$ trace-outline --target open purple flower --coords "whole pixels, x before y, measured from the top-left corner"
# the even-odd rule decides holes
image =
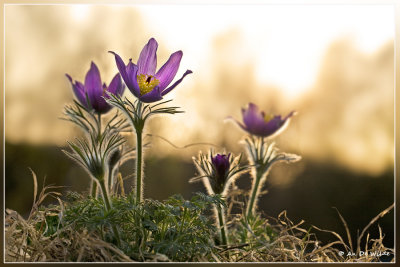
[[[119,74],[117,73],[114,77],[108,87],[105,83],[102,83],[99,70],[95,63],[91,61],[91,66],[85,77],[85,85],[78,81],[74,82],[70,75],[66,74],[72,86],[74,94],[80,103],[87,108],[95,111],[100,114],[106,113],[113,107],[105,101],[104,97],[109,98],[106,91],[116,95],[122,95],[125,87],[122,82]]]
[[[262,137],[269,137],[274,136],[280,133],[285,129],[289,122],[291,117],[296,114],[294,111],[290,112],[287,116],[283,118],[279,115],[265,114],[265,111],[259,111],[259,109],[254,103],[249,103],[248,107],[247,109],[243,108],[242,109],[243,124],[235,120],[240,127],[244,130],[251,134]]]
[[[119,55],[111,51],[110,53],[114,54],[117,66],[122,77],[129,90],[140,100],[147,103],[155,102],[160,100],[180,83],[181,83],[185,76],[193,72],[191,70],[187,70],[182,77],[170,86],[169,85],[174,78],[177,72],[183,55],[182,51],[178,51],[172,54],[166,63],[156,72],[157,60],[156,52],[158,47],[157,41],[153,38],[151,38],[142,50],[140,54],[139,59],[136,66],[130,58],[128,65],[126,65]]]

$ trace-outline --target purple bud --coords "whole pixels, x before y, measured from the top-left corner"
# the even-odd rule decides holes
[[[215,193],[220,193],[222,192],[227,179],[227,175],[229,171],[230,167],[230,160],[229,162],[230,152],[228,155],[222,154],[218,154],[214,157],[210,157],[213,165],[215,169],[215,184],[214,189]]]

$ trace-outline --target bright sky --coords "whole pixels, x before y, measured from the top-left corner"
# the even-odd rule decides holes
[[[255,63],[256,75],[258,81],[263,84],[274,85],[282,88],[287,95],[294,96],[312,86],[318,70],[321,58],[328,46],[333,41],[343,37],[349,37],[360,50],[367,53],[373,52],[388,41],[394,39],[394,16],[393,7],[386,5],[142,5],[137,7],[143,15],[143,18],[150,29],[158,34],[171,49],[178,47],[185,52],[185,65],[195,69],[201,64],[205,64],[205,59],[198,55],[206,55],[211,48],[212,39],[231,28],[238,27],[245,38],[244,44],[248,49],[248,57]],[[235,62],[235,54],[231,59]]]

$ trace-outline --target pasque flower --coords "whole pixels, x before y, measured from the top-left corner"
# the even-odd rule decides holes
[[[258,106],[250,102],[247,108],[242,108],[243,124],[235,120],[240,127],[244,130],[251,134],[262,137],[270,137],[278,134],[284,130],[288,124],[291,117],[296,114],[294,111],[290,112],[287,116],[283,118],[279,115],[265,114],[265,112],[259,110]]]
[[[202,180],[207,190],[210,195],[215,194],[220,194],[225,196],[231,183],[239,177],[242,173],[246,171],[247,167],[240,167],[241,155],[234,157],[231,153],[227,154],[219,154],[213,155],[213,151],[211,149],[207,155],[200,152],[200,153],[198,158],[193,158],[194,163],[199,173],[199,176],[190,179],[190,183]]]
[[[241,155],[235,157],[229,153],[228,155],[224,154],[216,154],[214,157],[211,149],[207,156],[201,152],[200,153],[198,158],[193,158],[194,163],[200,175],[189,180],[190,183],[202,180],[207,190],[209,195],[219,194],[224,197],[226,197],[229,188],[232,182],[238,178],[243,173],[247,170],[247,166],[243,167],[240,167]],[[217,224],[219,225],[221,232],[221,243],[224,245],[228,245],[227,231],[224,208],[219,204],[215,204],[215,212],[217,220]]]
[[[225,184],[226,184],[230,167],[230,160],[229,162],[230,152],[228,155],[222,154],[217,154],[215,157],[211,156],[211,160],[214,171],[215,171],[214,176],[212,187],[213,187],[214,192],[219,194],[222,193]]]
[[[153,38],[151,38],[142,50],[139,57],[137,64],[132,63],[131,58],[127,66],[119,55],[111,51],[109,52],[114,54],[117,67],[125,83],[131,92],[140,100],[147,103],[155,102],[160,100],[180,83],[181,83],[185,76],[193,72],[191,70],[187,70],[182,77],[170,86],[169,87],[177,72],[183,55],[182,51],[178,51],[172,54],[164,65],[156,72],[157,60],[156,52],[158,47],[157,41]]]
[[[84,84],[78,81],[74,82],[70,75],[66,74],[72,86],[74,94],[80,103],[87,108],[91,110],[95,110],[97,113],[102,114],[106,113],[110,110],[112,106],[107,103],[103,97],[109,98],[108,94],[105,92],[109,92],[116,95],[122,95],[125,87],[122,82],[119,74],[117,73],[114,77],[108,87],[105,83],[102,83],[99,70],[95,63],[91,61],[91,66],[89,70],[86,75]]]

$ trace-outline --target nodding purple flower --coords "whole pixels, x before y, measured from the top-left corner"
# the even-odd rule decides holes
[[[214,190],[217,194],[222,192],[227,179],[230,167],[230,160],[229,162],[230,152],[228,155],[222,154],[218,154],[214,157],[211,156],[211,161],[213,166],[215,170],[215,179]]]
[[[178,70],[183,53],[182,51],[178,51],[172,54],[171,55],[166,63],[156,72],[157,62],[156,52],[158,47],[157,41],[153,38],[151,38],[142,50],[139,57],[137,64],[132,63],[131,58],[128,64],[126,65],[119,55],[111,51],[108,51],[114,55],[118,69],[125,83],[130,91],[140,100],[147,103],[155,102],[160,100],[180,83],[181,83],[185,76],[193,72],[191,70],[187,70],[182,77],[170,86],[169,85],[174,78]]]
[[[86,75],[84,84],[78,81],[74,82],[70,75],[66,73],[66,76],[69,80],[72,86],[74,94],[80,103],[87,108],[101,114],[107,113],[112,107],[105,101],[104,97],[109,98],[106,92],[112,93],[116,95],[122,95],[124,91],[125,87],[118,72],[107,87],[106,83],[102,83],[99,70],[95,63],[92,60],[91,65],[89,70]]]
[[[280,133],[285,129],[289,122],[291,117],[296,114],[294,111],[290,112],[287,116],[283,118],[279,115],[265,114],[264,110],[260,112],[258,106],[250,102],[247,109],[243,108],[242,109],[243,124],[237,121],[236,121],[239,126],[244,130],[251,134],[262,137],[271,137],[276,135]]]

